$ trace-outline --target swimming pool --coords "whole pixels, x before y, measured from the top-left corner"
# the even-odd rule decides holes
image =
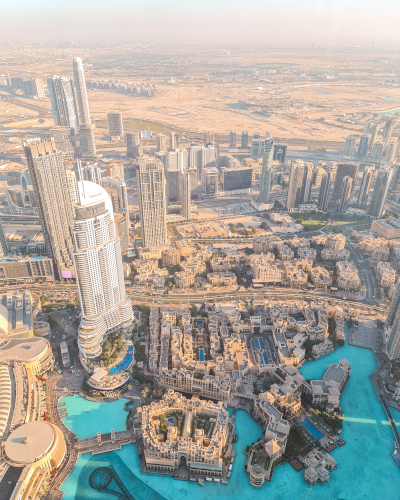
[[[113,374],[118,373],[127,369],[130,365],[132,361],[133,357],[133,346],[129,346],[127,354],[122,361],[122,362],[109,370],[110,374]]]
[[[174,423],[174,418],[172,417],[170,418],[169,418],[166,420],[170,423]]]
[[[307,419],[305,419],[302,423],[303,426],[318,440],[322,439],[323,438],[323,434],[319,432],[317,428]]]
[[[201,349],[199,351],[199,357],[200,361],[204,361],[205,357],[204,359],[204,351],[205,350]]]

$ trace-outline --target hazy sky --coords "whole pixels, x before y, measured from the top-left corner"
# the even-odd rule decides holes
[[[146,39],[151,40],[213,42],[229,43],[236,42],[253,42],[285,44],[323,43],[327,45],[345,43],[391,43],[400,44],[400,0],[51,0],[1,0],[1,20],[0,41],[99,40],[118,40],[125,36],[135,40]]]

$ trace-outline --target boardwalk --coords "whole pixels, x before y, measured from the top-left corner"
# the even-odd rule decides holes
[[[89,438],[78,440],[76,444],[76,449],[79,454],[90,452],[93,454],[103,453],[120,449],[123,445],[131,443],[135,441],[135,438],[129,430],[127,431],[113,432],[105,434],[97,433],[99,435]]]

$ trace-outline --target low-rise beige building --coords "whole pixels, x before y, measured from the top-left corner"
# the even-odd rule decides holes
[[[227,272],[226,273],[218,272],[212,272],[214,273],[209,273],[207,276],[207,281],[213,286],[235,286],[237,282],[236,274]]]
[[[186,271],[183,271],[175,273],[174,278],[175,284],[177,288],[181,289],[188,288],[194,285],[195,281],[195,276],[192,272]]]

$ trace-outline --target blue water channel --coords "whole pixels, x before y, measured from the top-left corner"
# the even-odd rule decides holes
[[[140,468],[135,444],[127,445],[118,451],[99,455],[84,454],[80,456],[76,468],[62,486],[65,500],[115,500],[115,496],[91,489],[88,483],[88,477],[95,468],[112,465],[132,496],[138,500],[156,500],[162,498],[170,500],[214,499],[220,497],[228,499],[251,500],[256,497],[272,500],[285,500],[295,497],[299,500],[319,500],[323,498],[331,500],[374,500],[379,498],[399,500],[400,470],[391,456],[394,441],[392,432],[386,416],[376,397],[368,376],[377,367],[375,359],[369,350],[345,345],[328,356],[307,364],[301,369],[305,379],[321,378],[329,363],[336,363],[345,357],[351,364],[351,375],[342,397],[341,404],[345,417],[342,436],[347,442],[342,448],[338,448],[331,453],[338,462],[338,469],[330,473],[329,482],[323,485],[319,483],[311,487],[304,481],[303,472],[297,472],[288,464],[278,467],[275,471],[271,482],[267,482],[258,490],[251,486],[244,468],[246,457],[244,449],[262,435],[262,430],[245,411],[239,410],[236,416],[236,431],[240,437],[234,445],[237,453],[228,485],[207,483],[202,487],[196,483],[177,481],[169,477],[143,474]],[[99,432],[109,432],[112,427],[117,431],[125,429],[126,412],[123,411],[124,401],[100,404],[86,401],[81,397],[64,397],[69,416],[62,421],[81,438],[92,436]],[[400,413],[393,410],[392,414],[399,426]]]
[[[396,112],[400,112],[400,108],[396,108],[391,110],[386,111],[382,111],[382,115],[383,114],[390,116],[394,115]],[[381,97],[384,99],[392,102],[399,103],[400,103],[400,100],[389,97]]]

